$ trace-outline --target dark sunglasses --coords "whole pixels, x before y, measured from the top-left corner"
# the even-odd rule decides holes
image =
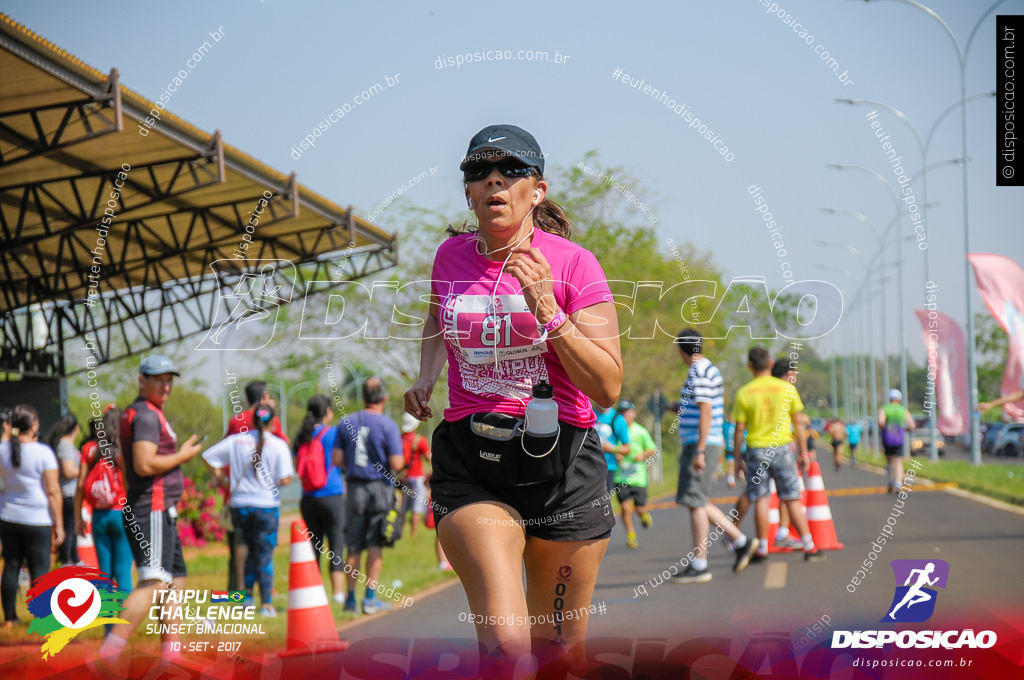
[[[468,164],[464,171],[464,179],[467,183],[483,180],[491,174],[492,169],[496,167],[503,176],[507,178],[519,178],[528,177],[534,174],[535,170],[532,166],[526,166],[515,160],[508,159],[495,163],[485,162],[479,161]]]

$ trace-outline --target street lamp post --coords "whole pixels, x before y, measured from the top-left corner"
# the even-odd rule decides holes
[[[903,276],[902,238],[897,237],[898,276],[899,344],[900,348],[899,357],[899,363],[900,381],[904,408],[909,408],[907,378],[904,299]],[[837,164],[828,164],[831,167],[842,170],[850,169],[860,171],[873,177],[885,186],[892,196],[895,211],[894,218],[898,237],[900,234],[899,224],[901,211],[899,198],[896,192],[882,175],[873,170],[862,166]],[[903,450],[904,457],[909,457],[909,442],[905,438]]]
[[[857,211],[827,208],[822,208],[821,211],[827,214],[847,214],[853,216],[870,227],[876,238],[878,249],[874,257],[879,257],[884,249],[884,242],[883,237],[870,219]],[[886,300],[884,295],[881,299],[882,311],[881,315],[882,327],[882,350],[884,358],[883,389],[887,394],[889,389],[888,358]],[[881,261],[881,278],[886,279],[884,257]],[[845,248],[847,244],[838,244]],[[888,234],[888,230],[886,230],[886,239]]]
[[[876,106],[889,111],[908,125],[914,136],[921,159],[922,195],[922,227],[926,246],[923,250],[924,262],[924,280],[926,285],[930,280],[930,260],[927,246],[928,214],[927,188],[928,170],[936,166],[927,166],[927,152],[935,131],[945,116],[962,103],[958,102],[941,114],[932,126],[926,138],[923,140],[917,127],[902,110],[884,103],[870,100],[848,99],[836,99],[836,103],[844,103],[854,106]],[[936,411],[933,407],[929,412],[929,426],[931,433],[929,449],[930,461],[938,462]],[[996,96],[996,92],[992,92],[968,97],[967,101]],[[946,163],[958,163],[962,159],[955,159]],[[926,295],[927,287],[922,294]]]
[[[978,398],[975,333],[974,329],[972,296],[973,288],[970,264],[965,257],[971,252],[970,243],[968,193],[968,176],[966,164],[964,164],[962,176],[965,267],[966,309],[967,316],[969,403],[971,415],[971,456],[973,465],[981,465],[978,407]],[[944,20],[930,8],[914,0],[891,0],[916,8],[936,20],[945,30],[953,44],[957,54],[960,76],[960,96],[962,157],[967,159],[966,62],[970,46],[978,30],[983,22],[996,8],[1008,0],[998,0],[985,11],[973,28],[968,38],[965,48],[961,48],[959,41]]]
[[[878,410],[878,395],[876,357],[876,351],[874,343],[875,333],[873,327],[873,301],[876,294],[880,295],[883,291],[875,291],[874,287],[876,283],[884,286],[886,281],[892,280],[890,276],[886,276],[876,281],[872,280],[873,266],[868,266],[865,260],[866,275],[854,299],[855,305],[864,294],[872,305],[872,309],[868,315],[871,361],[870,379],[871,405],[871,423]],[[877,428],[873,425],[869,425],[869,433],[873,438],[873,446],[876,451],[880,451],[880,435]],[[815,268],[824,270],[833,269],[840,271],[852,280],[856,281],[855,277],[848,271],[838,266],[816,264]],[[846,244],[828,242],[832,245],[837,245],[847,248]],[[884,257],[878,261],[884,266]]]

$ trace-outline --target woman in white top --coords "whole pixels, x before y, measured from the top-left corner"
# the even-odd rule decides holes
[[[18,591],[18,575],[22,563],[27,561],[30,577],[34,580],[49,571],[51,545],[61,545],[64,539],[64,528],[62,515],[62,497],[59,483],[57,458],[50,447],[36,441],[39,428],[37,412],[32,406],[23,404],[15,407],[10,418],[11,434],[9,441],[0,444],[0,476],[3,480],[5,492],[0,514],[0,541],[3,545],[4,568],[0,584],[0,592],[5,620],[4,627],[11,627],[17,620],[15,609]]]
[[[275,415],[272,407],[262,403],[256,408],[252,421],[254,433],[245,430],[230,436],[203,452],[202,456],[221,485],[229,482],[232,523],[236,532],[236,564],[239,571],[238,580],[245,583],[247,605],[252,603],[254,584],[259,581],[262,606],[261,615],[277,616],[272,603],[273,575],[273,552],[276,547],[279,518],[279,487],[290,483],[294,474],[291,451],[285,441],[270,433],[270,425]]]

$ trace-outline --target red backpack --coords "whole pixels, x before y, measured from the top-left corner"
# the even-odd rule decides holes
[[[298,461],[297,472],[302,484],[303,490],[308,493],[313,492],[325,486],[327,482],[327,470],[325,462],[325,454],[322,444],[321,439],[328,430],[327,425],[321,429],[320,433],[310,441],[299,446],[297,454]]]
[[[83,463],[91,466],[83,484],[83,492],[84,502],[95,509],[111,509],[115,507],[124,490],[117,467],[112,461],[100,460],[101,456],[96,442],[88,442],[82,451]]]

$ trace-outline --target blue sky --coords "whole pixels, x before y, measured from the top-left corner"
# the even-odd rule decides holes
[[[839,271],[821,271],[814,264],[836,265],[862,277],[863,265],[841,249],[817,248],[815,240],[843,241],[870,255],[875,238],[854,218],[822,215],[820,207],[857,210],[882,228],[895,214],[891,196],[880,183],[862,174],[825,169],[828,162],[867,166],[896,181],[865,116],[870,109],[833,103],[837,97],[877,100],[899,108],[925,133],[938,115],[959,98],[959,72],[952,43],[937,22],[911,7],[892,2],[786,0],[778,4],[805,26],[853,82],[845,85],[783,20],[767,13],[759,0],[693,3],[663,2],[375,3],[250,1],[213,3],[3,2],[4,12],[103,72],[117,66],[125,85],[154,99],[211,33],[223,29],[223,38],[205,55],[167,104],[169,110],[207,131],[220,129],[228,142],[343,205],[353,204],[365,215],[410,178],[436,165],[440,171],[405,191],[404,200],[453,212],[465,207],[457,165],[472,133],[495,121],[516,123],[536,135],[551,165],[572,165],[593,148],[605,165],[626,167],[637,192],[658,218],[658,235],[712,250],[719,265],[732,276],[764,275],[772,288],[784,284],[779,258],[747,189],[760,186],[777,224],[795,279],[831,279],[851,300],[856,284]],[[968,141],[972,251],[997,252],[1024,263],[1021,229],[1022,188],[995,187],[995,102],[986,99],[968,104]],[[930,172],[928,230],[931,277],[940,287],[939,308],[962,322],[965,317],[964,243],[960,168],[952,165]],[[967,94],[995,89],[995,16],[988,17],[968,55]],[[923,302],[923,256],[913,243],[904,243],[907,346],[919,360],[924,356],[913,308]],[[728,163],[700,133],[662,103],[611,77],[616,68],[663,91],[701,119],[735,157]],[[521,60],[484,61],[436,69],[437,58],[489,50],[533,50],[569,56],[560,64]],[[963,42],[988,3],[935,0],[929,3]],[[878,118],[911,175],[922,167],[908,126],[883,111]],[[959,116],[952,115],[939,127],[927,161],[933,163],[961,156]],[[352,109],[320,136],[315,147],[294,160],[290,152],[325,116],[348,102]],[[890,347],[896,346],[896,292],[894,280],[887,285]],[[397,84],[356,106],[352,97],[397,73]],[[1024,3],[1006,2],[1001,12],[1020,11]],[[386,210],[375,221],[391,230]],[[904,215],[903,234],[911,234],[911,221]],[[985,309],[974,292],[975,311]],[[898,259],[892,244],[886,260]]]

